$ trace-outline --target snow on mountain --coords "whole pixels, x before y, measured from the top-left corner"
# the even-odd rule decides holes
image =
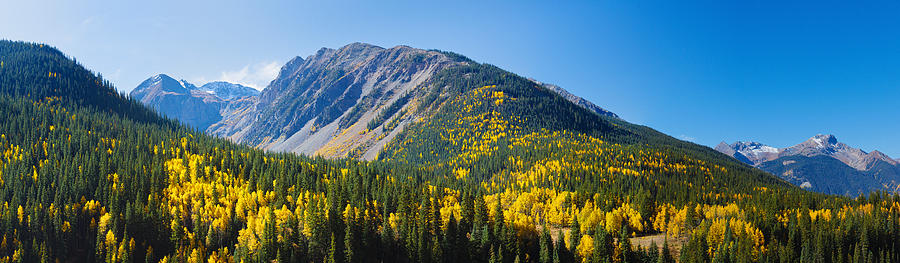
[[[235,112],[240,112],[241,108],[251,104],[246,101],[254,101],[259,92],[254,89],[241,85],[218,81],[209,83],[199,87],[185,80],[177,80],[165,74],[159,74],[146,79],[129,94],[134,98],[149,106],[163,115],[177,119],[189,125],[203,130]]]
[[[258,96],[260,92],[258,90],[245,86],[238,84],[231,83],[222,81],[215,81],[202,85],[199,90],[207,91],[225,100],[228,100],[239,97]]]
[[[898,165],[897,161],[878,151],[868,153],[860,149],[852,147],[838,141],[834,135],[829,135],[819,134],[799,144],[789,147],[780,149],[756,142],[736,142],[730,145],[721,142],[715,149],[721,152],[733,156],[740,154],[750,160],[747,164],[756,165],[782,157],[799,155],[809,157],[822,155],[831,157],[839,160],[857,170],[864,171],[872,167],[873,163],[877,161],[883,161],[892,165]]]
[[[900,162],[879,151],[866,152],[838,141],[835,136],[819,134],[791,147],[783,148],[777,148],[754,142],[736,142],[730,145],[723,142],[716,146],[716,150],[748,164],[767,171],[799,186],[826,193],[855,195],[875,190],[890,190],[900,184]]]

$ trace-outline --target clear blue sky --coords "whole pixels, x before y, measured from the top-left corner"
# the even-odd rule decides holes
[[[519,74],[561,86],[616,113],[631,122],[647,125],[673,136],[712,146],[720,141],[757,140],[780,148],[798,143],[818,133],[833,133],[842,141],[869,151],[877,149],[900,159],[900,4],[896,1],[708,1],[688,3],[680,1],[600,1],[557,3],[510,1],[445,2],[441,1],[312,1],[139,1],[0,1],[0,38],[51,43],[112,81],[123,91],[128,91],[152,74],[165,73],[196,82],[224,79],[262,87],[281,64],[294,56],[308,56],[321,47],[335,48],[353,42],[366,42],[386,47],[399,45],[455,51],[481,62],[494,64]]]

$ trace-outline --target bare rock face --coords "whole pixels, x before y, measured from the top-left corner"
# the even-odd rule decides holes
[[[396,134],[391,132],[398,129],[383,129],[381,125],[369,125],[381,114],[381,119],[391,119],[401,111],[386,112],[387,108],[404,109],[426,92],[422,91],[423,83],[440,70],[463,62],[455,61],[441,52],[421,50],[403,46],[388,49],[361,43],[354,43],[335,50],[324,48],[306,59],[297,57],[284,66],[275,80],[261,93],[257,102],[222,120],[222,124],[213,125],[207,132],[243,143],[274,151],[284,151],[331,157],[374,157],[378,150]]]
[[[178,81],[164,73],[149,78],[143,82],[131,92],[131,96],[154,109],[162,115],[182,121],[190,126],[201,130],[205,130],[212,125],[219,122],[247,100],[252,100],[259,93],[254,89],[236,84],[217,82],[198,87],[184,80]],[[229,94],[224,98],[216,94]]]
[[[900,162],[876,150],[868,153],[838,141],[835,136],[819,134],[799,144],[789,147],[780,149],[754,142],[737,142],[730,145],[721,143],[714,149],[746,163],[782,177],[791,182],[811,184],[814,190],[818,186],[828,185],[828,193],[845,194],[857,194],[879,189],[894,190],[900,181]],[[789,171],[790,176],[786,178],[785,171]],[[831,168],[822,170],[822,166]],[[843,180],[844,184],[839,183]]]

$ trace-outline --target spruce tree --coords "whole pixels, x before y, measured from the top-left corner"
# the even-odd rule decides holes
[[[327,262],[330,263],[339,263],[343,262],[343,255],[342,251],[339,251],[336,238],[333,232],[331,235],[331,239],[329,249],[329,251],[327,255]]]
[[[574,261],[580,261],[578,257],[577,248],[578,243],[580,238],[581,238],[579,221],[576,214],[572,219],[571,226],[570,224],[570,229],[568,241],[568,253]]]
[[[655,241],[651,241],[651,243],[647,251],[648,258],[647,262],[655,262],[659,261],[660,256],[659,253],[659,248],[656,243]]]
[[[345,233],[344,242],[344,256],[345,260],[349,263],[358,262],[359,260],[356,255],[357,251],[356,240],[356,232],[353,226],[355,225],[354,219],[352,213],[347,218]]]
[[[620,251],[620,255],[619,262],[632,262],[634,261],[633,257],[633,253],[630,241],[628,234],[628,230],[627,226],[623,226],[619,232],[618,245],[618,250]]]
[[[558,230],[557,232],[558,242],[554,242],[552,256],[552,262],[555,263],[559,263],[562,261],[561,256],[562,250],[559,248],[565,244],[560,244],[562,241],[562,230]]]
[[[544,263],[550,263],[553,257],[551,253],[553,250],[552,238],[550,237],[550,233],[547,226],[545,225],[541,233],[539,241],[540,245],[539,258],[539,262]]]
[[[659,263],[674,263],[675,261],[668,244],[667,238],[666,238],[663,245],[662,250],[659,257],[657,261]]]

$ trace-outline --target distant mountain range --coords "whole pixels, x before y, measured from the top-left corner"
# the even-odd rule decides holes
[[[799,144],[785,148],[777,148],[756,142],[736,142],[730,145],[723,142],[716,146],[716,150],[733,157],[743,162],[769,172],[797,185],[815,191],[834,194],[855,195],[876,190],[884,190],[893,191],[897,190],[900,179],[900,162],[878,151],[867,152],[840,142],[832,135],[823,135],[819,134]]]
[[[211,125],[220,121],[224,118],[233,114],[243,108],[256,102],[259,91],[242,85],[219,81],[208,83],[198,87],[184,80],[177,80],[165,74],[159,74],[146,79],[130,93],[131,97],[156,110],[161,114],[171,118],[177,119],[197,129],[205,130]]]
[[[152,76],[133,91],[132,96],[168,116],[181,120],[210,134],[271,151],[292,152],[329,157],[347,157],[374,159],[382,148],[403,130],[406,125],[437,110],[437,105],[422,105],[424,101],[432,101],[445,95],[428,88],[438,73],[449,68],[473,63],[467,58],[451,52],[417,49],[405,46],[385,48],[363,43],[355,43],[336,49],[323,48],[307,58],[295,57],[285,64],[276,78],[259,94],[252,89],[230,83],[216,82],[195,89],[184,81],[177,81],[165,75]],[[618,118],[615,114],[600,107],[557,86],[530,80],[535,84],[551,91],[597,115]]]

